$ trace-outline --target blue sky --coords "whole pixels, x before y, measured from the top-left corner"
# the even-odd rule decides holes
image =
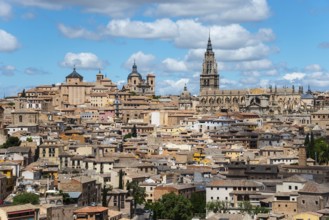
[[[135,59],[140,74],[154,73],[157,77],[157,94],[180,94],[186,82],[192,94],[199,94],[199,75],[209,33],[212,40],[221,77],[220,87],[224,89],[266,87],[269,85],[286,86],[310,85],[313,90],[327,91],[329,87],[328,59],[329,55],[329,2],[324,0],[203,0],[178,0],[174,1],[160,0],[56,0],[0,0],[0,94],[13,95],[24,88],[29,88],[42,84],[51,84],[62,83],[75,64],[79,73],[83,75],[86,81],[94,81],[99,69],[121,88],[127,77]]]

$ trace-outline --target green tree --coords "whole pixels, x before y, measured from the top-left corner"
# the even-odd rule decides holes
[[[35,150],[34,159],[34,161],[37,161],[39,158],[40,147],[38,145]]]
[[[215,213],[227,213],[228,211],[228,203],[224,201],[214,200],[216,201],[211,201],[206,204],[206,209],[209,211],[211,211]]]
[[[205,192],[196,192],[192,193],[190,200],[192,204],[193,212],[194,214],[199,216],[200,217],[204,218],[206,213],[206,196]]]
[[[119,174],[119,189],[123,189],[124,185],[123,180],[124,171],[123,173],[122,169],[120,169]]]
[[[27,140],[25,141],[29,142],[33,142],[33,141],[32,137],[29,137],[25,139]]]
[[[7,148],[15,146],[19,146],[21,143],[21,142],[18,137],[10,136],[9,136],[5,143],[2,145],[2,148]]]
[[[310,147],[309,149],[310,145],[309,147],[310,143],[310,137],[308,136],[310,136],[308,132],[307,134],[304,141],[304,145],[306,149],[307,157],[308,159],[310,156]]]
[[[138,204],[140,205],[145,203],[145,196],[146,198],[145,188],[140,187],[138,183],[139,182],[133,181],[129,183],[127,183],[127,189],[131,197],[132,196],[134,199],[134,207],[135,211]]]
[[[64,196],[63,197],[63,204],[66,205],[72,204],[75,203],[75,199],[72,199],[68,193],[60,192],[60,195]]]
[[[329,145],[326,139],[322,138],[319,138],[315,140],[314,150],[316,155],[317,155],[316,161],[317,161],[321,164],[326,163],[324,164],[328,164],[329,160]]]
[[[173,193],[171,193],[163,195],[161,199],[153,203],[149,204],[148,205],[147,207],[151,209],[153,212],[153,219],[161,219],[182,220],[189,220],[192,218],[193,214],[193,209],[192,204],[190,200],[181,195],[177,195]]]
[[[26,92],[24,88],[21,94],[21,97],[26,97]]]
[[[253,207],[251,203],[249,202],[251,201],[243,201],[239,203],[239,208],[240,208],[242,213],[248,213],[250,215],[254,214],[253,213]]]
[[[313,132],[311,132],[311,134],[309,146],[310,157],[317,161],[317,159],[315,155],[315,141]]]
[[[127,141],[125,140],[128,139],[132,137],[132,135],[133,134],[129,133],[125,135],[124,134],[123,141]]]
[[[260,213],[269,213],[270,211],[268,208],[264,207],[256,206],[253,210],[253,214],[256,215]]]
[[[133,137],[137,137],[137,129],[135,124],[134,124],[131,131],[131,136]]]
[[[15,196],[13,199],[13,205],[25,204],[30,203],[34,205],[39,204],[39,196],[33,193],[28,193],[26,192]]]
[[[103,207],[107,207],[108,206],[107,201],[107,196],[108,192],[112,190],[112,186],[108,187],[105,186],[105,183],[102,190],[102,205]]]

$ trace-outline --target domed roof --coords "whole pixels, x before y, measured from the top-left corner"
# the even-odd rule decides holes
[[[81,82],[83,80],[83,76],[81,76],[77,71],[76,73],[76,69],[75,66],[72,73],[71,73],[67,76],[65,77],[68,78],[77,78],[81,79]]]
[[[141,75],[137,70],[137,64],[136,66],[135,61],[132,67],[132,71],[128,76],[128,80],[133,77],[137,77],[141,80],[142,80],[142,76]]]

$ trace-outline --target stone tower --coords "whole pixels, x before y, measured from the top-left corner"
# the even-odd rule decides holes
[[[209,37],[206,51],[204,57],[202,72],[200,76],[200,93],[204,91],[211,90],[219,90],[219,75],[217,69],[217,63],[215,59],[215,55],[212,49],[212,45],[210,37]]]
[[[306,148],[305,146],[299,146],[298,151],[299,149],[299,155],[298,153],[299,159],[298,163],[299,165],[300,166],[306,166],[307,164]]]

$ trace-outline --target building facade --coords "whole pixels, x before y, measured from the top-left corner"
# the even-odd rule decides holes
[[[199,103],[196,107],[196,111],[203,113],[226,112],[232,111],[249,112],[253,112],[259,114],[273,114],[294,113],[298,113],[308,111],[312,111],[313,108],[310,103],[313,103],[313,98],[309,89],[307,95],[303,94],[303,87],[299,86],[298,90],[293,86],[290,88],[286,87],[280,88],[270,86],[267,88],[261,88],[234,90],[220,90],[219,86],[220,76],[218,72],[215,56],[210,38],[209,37],[206,51],[204,57],[201,74],[200,75],[200,90]]]

